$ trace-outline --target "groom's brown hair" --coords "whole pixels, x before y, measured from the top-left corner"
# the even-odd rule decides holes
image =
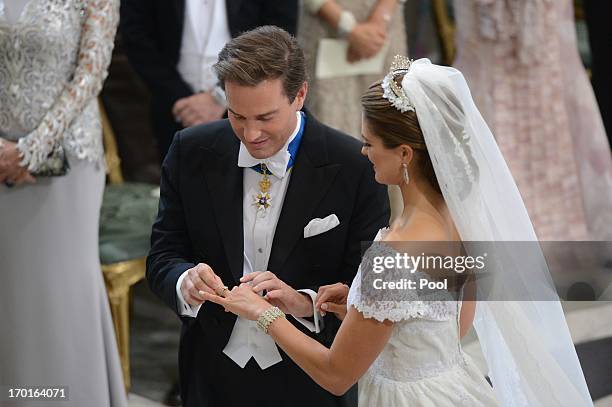
[[[291,34],[278,27],[269,25],[260,27],[244,33],[228,42],[220,52],[218,56],[218,62],[213,66],[222,87],[228,82],[232,82],[242,86],[255,86],[266,80],[282,79],[284,92],[291,103],[294,100],[299,90],[307,79],[304,54],[297,41]]]

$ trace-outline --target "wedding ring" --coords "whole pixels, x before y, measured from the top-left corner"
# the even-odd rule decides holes
[[[229,290],[227,286],[222,286],[224,287],[217,288],[215,291],[215,292],[217,295],[225,298],[226,296],[226,292],[229,292]]]

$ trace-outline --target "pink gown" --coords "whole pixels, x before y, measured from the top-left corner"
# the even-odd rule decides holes
[[[601,117],[589,80],[579,57],[573,17],[573,6],[571,0],[481,0],[455,1],[458,57],[454,65],[463,72],[470,86],[475,101],[492,131],[516,181],[540,240],[610,240],[612,232],[612,159]]]

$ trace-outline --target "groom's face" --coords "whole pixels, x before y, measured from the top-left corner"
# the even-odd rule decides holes
[[[260,159],[271,157],[283,147],[294,130],[297,123],[296,112],[302,109],[307,90],[307,83],[304,83],[293,101],[289,100],[283,89],[282,79],[264,80],[256,86],[244,86],[231,82],[225,82],[225,88],[228,104],[228,117],[235,134],[242,142],[253,157]]]

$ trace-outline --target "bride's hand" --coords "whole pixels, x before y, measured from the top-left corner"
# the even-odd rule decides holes
[[[228,292],[225,298],[217,295],[204,292],[203,296],[205,300],[216,303],[225,308],[226,310],[246,319],[255,321],[266,310],[272,305],[262,297],[253,291],[251,285],[247,284],[238,285]]]
[[[340,283],[336,283],[331,285],[321,286],[318,291],[315,304],[315,308],[323,315],[327,312],[331,312],[335,314],[339,320],[343,320],[347,312],[347,300],[349,288],[346,284]]]

